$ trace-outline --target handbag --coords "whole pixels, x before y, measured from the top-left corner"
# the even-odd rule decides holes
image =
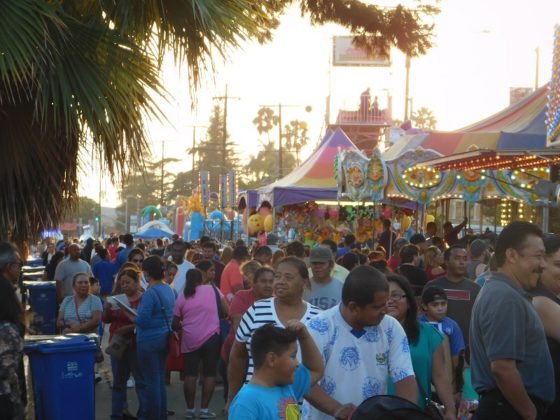
[[[216,287],[212,285],[215,295],[219,321],[220,331],[220,337],[221,343],[224,343],[229,334],[231,326],[226,314],[222,311],[221,300],[220,295]]]
[[[114,334],[109,344],[105,350],[105,353],[117,359],[121,359],[124,353],[128,347],[131,341],[131,339],[124,336],[120,334]]]
[[[429,398],[415,374],[415,378],[417,383],[423,399],[425,403],[424,412],[428,414],[432,419],[437,420],[443,420],[443,416],[445,412],[445,408],[443,405],[436,402]]]
[[[95,363],[102,363],[104,360],[104,356],[100,343],[101,339],[99,335],[97,335],[95,339],[96,346]],[[79,315],[79,311],[77,301],[75,297],[74,296],[74,300],[76,315],[77,318],[79,323],[82,324],[82,321]]]
[[[181,357],[180,341],[181,341],[179,333],[172,330],[171,325],[168,318],[160,296],[158,292],[154,288],[154,291],[157,296],[160,303],[160,306],[164,316],[165,321],[167,325],[169,333],[168,332],[168,337],[169,357]]]

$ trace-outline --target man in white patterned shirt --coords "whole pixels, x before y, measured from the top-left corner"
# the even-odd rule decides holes
[[[312,420],[320,420],[345,418],[364,400],[375,395],[387,394],[387,382],[390,377],[395,385],[396,394],[412,402],[417,404],[417,390],[407,337],[399,322],[393,318],[385,315],[388,296],[388,283],[382,273],[370,266],[360,266],[350,272],[342,290],[342,303],[315,316],[306,323],[309,331],[322,354],[325,364],[325,374],[322,380],[314,386],[306,397],[307,401],[303,410],[304,418]]]

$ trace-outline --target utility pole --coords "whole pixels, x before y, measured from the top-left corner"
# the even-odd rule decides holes
[[[302,107],[302,105],[288,105],[279,103],[276,105],[259,105],[260,108],[269,108],[278,107],[278,167],[279,165],[278,172],[278,179],[283,178],[283,146],[282,144],[283,140],[282,121],[282,108],[289,107]],[[304,107],[306,112],[311,112],[313,108],[309,105]]]
[[[405,102],[404,117],[403,122],[409,119],[409,77],[411,60],[409,55],[406,56],[405,67],[406,71],[405,90]]]
[[[199,128],[207,128],[207,126],[203,125],[188,125],[185,127],[192,128],[192,146],[191,150],[192,166],[191,172],[192,172],[191,182],[193,187],[198,184],[198,178],[195,172],[196,168],[196,154],[198,150],[196,147],[196,129]],[[187,151],[188,153],[188,148]]]
[[[161,187],[160,202],[160,208],[162,208],[164,204],[164,155],[164,150],[165,140],[162,140],[162,151],[161,170],[161,182],[160,189]]]
[[[278,157],[279,171],[279,178],[280,180],[283,176],[283,168],[282,147],[282,105],[280,102],[278,105],[278,113],[279,111],[278,119],[279,137],[278,142],[279,140],[278,147],[279,153]]]
[[[213,99],[224,101],[224,105],[223,128],[222,151],[222,167],[227,168],[227,136],[228,138],[227,129],[227,123],[228,101],[230,99],[240,99],[240,97],[234,97],[228,96],[228,87],[226,84],[225,91],[225,96],[214,97]]]

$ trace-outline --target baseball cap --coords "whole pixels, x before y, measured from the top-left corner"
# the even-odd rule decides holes
[[[400,248],[405,245],[409,244],[409,240],[405,238],[401,237],[401,238],[396,239],[394,243],[394,247],[399,248]]]
[[[475,239],[470,245],[470,250],[471,256],[476,257],[480,256],[481,255],[486,251],[488,247],[487,243],[483,240],[479,239]]]
[[[430,286],[423,290],[421,297],[422,304],[427,304],[436,300],[442,299],[447,300],[447,296],[443,288],[436,286]]]
[[[417,244],[426,242],[426,239],[423,234],[419,233],[416,233],[410,237],[410,243],[415,245]]]
[[[316,247],[311,249],[310,253],[309,260],[311,263],[318,262],[326,262],[333,261],[333,256],[331,251],[329,247],[325,246],[318,246]]]

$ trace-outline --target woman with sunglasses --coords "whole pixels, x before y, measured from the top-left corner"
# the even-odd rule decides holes
[[[140,270],[142,270],[142,264],[145,258],[145,256],[144,251],[139,248],[133,248],[128,255],[128,262],[134,263],[138,268]],[[148,286],[148,283],[144,277],[143,273],[140,280],[140,285],[145,291]]]
[[[412,362],[419,389],[419,406],[423,408],[425,404],[424,393],[429,399],[431,395],[431,384],[434,384],[439,398],[445,407],[445,420],[456,419],[456,412],[451,383],[447,378],[444,359],[443,335],[430,324],[420,323],[417,318],[417,307],[415,295],[409,282],[405,277],[394,274],[388,274],[387,279],[389,283],[389,298],[387,302],[387,314],[397,319],[403,327],[408,338]],[[394,395],[394,387],[390,382],[388,389],[390,394]]]

